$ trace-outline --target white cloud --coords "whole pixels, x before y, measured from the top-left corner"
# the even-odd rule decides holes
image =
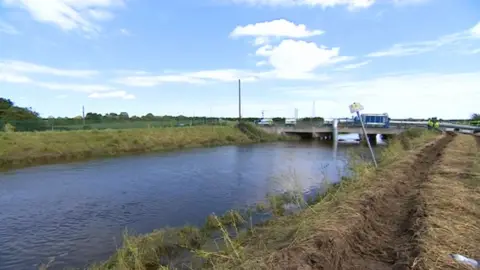
[[[465,118],[478,109],[477,100],[480,100],[480,92],[477,87],[480,83],[480,71],[476,72],[447,74],[435,73],[423,73],[400,75],[383,76],[367,80],[343,82],[324,84],[314,88],[292,89],[288,91],[297,98],[302,97],[312,100],[320,100],[338,103],[337,108],[331,108],[332,112],[317,110],[320,115],[335,117],[343,117],[348,116],[348,105],[355,101],[363,104],[367,113],[380,113],[387,112],[394,118],[411,117],[418,118],[435,116],[446,118]]]
[[[129,36],[131,35],[130,31],[124,28],[120,29],[120,32],[122,35]]]
[[[330,49],[323,46],[317,46],[317,44],[313,42],[300,41],[288,39],[283,41],[277,46],[266,45],[259,48],[256,53],[259,56],[267,57],[268,62],[278,73],[287,74],[298,75],[313,72],[316,68],[352,59],[353,58],[339,55],[340,48],[332,48]]]
[[[12,25],[8,23],[1,20],[0,21],[0,33],[3,33],[11,35],[17,35],[21,33]]]
[[[374,4],[376,0],[230,0],[235,3],[251,5],[270,6],[318,6],[324,8],[338,6],[342,5],[346,6],[350,9],[367,8]]]
[[[114,80],[114,82],[119,83],[124,85],[142,87],[149,87],[156,86],[163,83],[180,83],[201,84],[205,81],[196,79],[183,75],[166,75],[152,76],[148,75],[146,76],[129,76],[121,78]]]
[[[265,58],[256,62],[256,66],[262,66],[269,65],[273,68],[271,71],[255,73],[256,78],[271,79],[317,80],[325,80],[325,76],[313,73],[318,67],[325,66],[353,59],[353,57],[339,56],[340,48],[328,48],[324,46],[320,46],[313,42],[309,42],[297,39],[320,35],[324,32],[320,30],[313,30],[309,29],[303,24],[298,25],[284,19],[270,21],[257,23],[244,26],[238,26],[231,32],[230,36],[234,37],[251,36],[256,37],[252,45],[259,46],[254,55]],[[280,44],[270,44],[270,37],[276,37],[281,39]]]
[[[468,30],[446,35],[445,35],[433,40],[405,43],[394,44],[393,46],[388,49],[371,53],[366,56],[372,57],[399,56],[415,55],[432,51],[444,46],[451,45],[470,39],[480,37],[480,23],[479,23],[472,28]]]
[[[240,79],[244,82],[248,82],[265,79],[302,80],[324,81],[330,79],[325,74],[317,74],[314,72],[318,67],[330,65],[341,62],[351,60],[353,57],[343,56],[339,55],[339,48],[327,48],[323,46],[318,47],[317,43],[288,39],[275,46],[267,44],[257,49],[256,55],[266,59],[256,62],[257,66],[271,65],[272,69],[268,71],[254,71],[231,69],[205,70],[201,71],[157,75],[135,76],[128,76],[116,79],[114,82],[130,86],[150,87],[159,85],[165,83],[178,83],[201,84],[212,82],[232,82]]]
[[[87,84],[70,84],[60,83],[40,82],[39,82],[34,83],[38,86],[52,90],[58,90],[71,91],[89,93],[100,92],[104,92],[116,90],[114,87],[109,86],[105,85]]]
[[[0,82],[17,83],[27,83],[31,82],[31,79],[25,76],[13,73],[5,72],[4,73],[1,69],[0,72]]]
[[[88,97],[93,98],[99,99],[110,98],[119,98],[128,100],[131,99],[135,99],[135,97],[133,94],[129,94],[125,91],[115,91],[113,92],[104,92],[98,93],[96,92],[89,95]]]
[[[269,38],[265,37],[256,37],[253,43],[254,46],[259,46],[264,45],[269,43]]]
[[[209,70],[171,74],[136,76],[129,76],[117,78],[113,82],[129,86],[142,87],[151,87],[167,83],[177,83],[200,84],[213,83],[218,82],[222,83],[229,82],[235,82],[240,79],[243,82],[252,82],[264,79],[300,80],[304,80],[323,81],[329,79],[326,75],[307,72],[299,73],[295,73],[288,70],[275,70],[257,72],[232,69],[220,69],[216,70]],[[258,65],[264,65],[268,63],[261,63]]]
[[[114,18],[114,15],[110,12],[102,10],[89,9],[91,10],[88,10],[89,17],[90,15],[93,19],[102,21],[105,20],[110,20]]]
[[[320,35],[324,33],[323,31],[319,30],[308,30],[306,26],[303,24],[296,25],[295,23],[288,21],[284,19],[279,19],[277,20],[267,21],[254,24],[250,24],[245,26],[238,26],[231,32],[230,36],[233,37],[252,36],[256,37],[260,37],[263,39],[257,39],[255,42],[256,44],[261,45],[265,43],[265,37],[280,37],[301,38],[310,37]]]
[[[114,16],[107,9],[117,6],[123,6],[124,4],[123,0],[50,0],[46,1],[32,0],[2,0],[7,6],[23,8],[36,20],[41,22],[54,24],[66,31],[75,30],[79,30],[90,34],[100,31],[100,28],[95,21],[110,19]]]
[[[336,69],[336,70],[341,71],[349,70],[354,69],[367,65],[372,61],[368,60],[362,62],[349,64]]]
[[[97,84],[60,83],[54,82],[49,82],[34,80],[22,74],[23,73],[38,73],[69,77],[86,77],[94,75],[98,73],[97,71],[83,70],[64,70],[18,61],[0,61],[0,82],[17,84],[22,83],[26,83],[30,85],[51,90],[68,91],[78,92],[90,94],[89,96],[93,98],[101,98],[114,97],[126,99],[136,98],[134,96],[109,85]],[[56,97],[61,98],[64,94]]]
[[[480,54],[480,48],[476,49],[475,49],[471,51],[470,50],[470,54]]]
[[[423,4],[428,2],[431,0],[393,0],[394,4],[399,5],[410,5]]]
[[[258,75],[252,72],[230,69],[220,69],[218,70],[208,70],[193,72],[153,76],[129,76],[121,78],[115,80],[115,82],[129,86],[150,87],[165,83],[178,83],[201,84],[209,82],[232,82],[240,79],[245,82],[255,81],[258,77]]]
[[[470,31],[474,37],[475,36],[480,37],[480,22],[478,22],[475,26],[470,29]]]
[[[0,72],[13,72],[32,73],[36,73],[68,77],[90,77],[98,74],[98,71],[92,70],[80,70],[62,69],[54,68],[46,66],[20,61],[0,61]]]
[[[264,60],[260,61],[259,60],[256,64],[256,66],[263,66],[268,65],[268,62]]]

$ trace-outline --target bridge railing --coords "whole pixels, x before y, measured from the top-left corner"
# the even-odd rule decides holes
[[[302,121],[298,122],[294,125],[285,125],[285,123],[274,123],[273,126],[281,128],[296,129],[316,128],[333,127],[333,122],[329,119],[324,121]],[[377,125],[365,124],[366,128],[387,128],[406,129],[415,127],[420,128],[427,128],[427,121],[413,121],[395,120],[391,120],[388,127],[381,125]],[[478,130],[479,126],[474,126],[478,123],[474,121],[470,121],[468,125],[449,122],[440,122],[440,128],[452,128],[459,129]],[[362,127],[360,123],[352,121],[351,119],[338,119],[338,128],[357,128]]]
[[[295,130],[295,129],[318,128],[333,127],[333,123],[329,122],[317,123],[302,122],[294,125],[286,125],[283,123],[276,123],[269,127],[286,128],[291,129]],[[376,125],[366,124],[365,127],[368,128],[396,128],[407,129],[413,127],[427,127],[427,125],[420,123],[416,124],[408,123],[391,123],[388,127]],[[353,122],[338,122],[338,128],[360,128],[361,124]]]

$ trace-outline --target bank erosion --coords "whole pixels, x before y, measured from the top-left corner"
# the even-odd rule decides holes
[[[0,132],[0,169],[8,169],[27,166],[113,156],[127,154],[174,150],[183,148],[204,147],[237,144],[243,144],[281,140],[286,137],[268,134],[248,124],[239,125],[222,125],[182,127],[106,130],[53,131],[37,132]]]

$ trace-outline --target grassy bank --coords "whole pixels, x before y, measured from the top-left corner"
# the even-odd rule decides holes
[[[156,128],[113,130],[52,131],[48,132],[0,132],[0,169],[6,169],[25,166],[77,160],[100,157],[114,156],[131,153],[141,153],[157,151],[162,151],[194,147],[204,147],[234,144],[242,144],[277,140],[282,138],[261,131],[250,125],[244,125],[255,132],[255,135],[243,132],[240,128],[233,126],[199,126],[175,128]]]
[[[369,228],[359,228],[367,222],[359,207],[364,205],[365,196],[375,201],[375,196],[387,197],[395,186],[389,187],[395,176],[403,172],[405,163],[412,164],[419,148],[440,135],[419,130],[411,130],[393,140],[380,156],[380,170],[375,170],[372,165],[356,158],[352,159],[351,168],[354,175],[338,184],[330,186],[326,193],[318,194],[307,201],[301,194],[293,193],[267,197],[267,202],[242,212],[230,211],[221,216],[210,215],[202,228],[187,227],[174,229],[162,229],[146,235],[125,235],[122,247],[106,262],[90,266],[91,270],[110,269],[173,269],[177,268],[198,269],[202,268],[225,269],[279,269],[280,265],[294,267],[291,269],[306,269],[303,261],[309,261],[309,256],[317,250],[316,243],[320,243],[324,234],[332,236],[332,243],[326,237],[324,261],[330,255],[338,260],[342,260],[342,256],[348,256],[348,249],[335,255],[329,253],[338,251],[336,236],[347,236],[357,229],[359,237],[369,237]],[[259,213],[268,213],[275,218],[256,226],[252,226],[252,217]],[[291,215],[286,215],[283,207],[287,202],[299,205],[303,210]],[[323,260],[313,256],[311,260]],[[323,269],[340,269],[327,267]]]
[[[480,236],[480,137],[465,135],[458,135],[446,149],[439,162],[432,171],[432,175],[422,190],[421,196],[426,210],[426,217],[423,229],[419,239],[419,243],[421,247],[421,254],[418,260],[420,267],[424,269],[463,269],[459,264],[453,263],[448,254],[460,254],[477,260],[480,256]]]

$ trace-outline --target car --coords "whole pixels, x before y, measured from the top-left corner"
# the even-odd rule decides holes
[[[272,119],[262,119],[256,123],[259,125],[262,126],[274,126],[274,123]]]

